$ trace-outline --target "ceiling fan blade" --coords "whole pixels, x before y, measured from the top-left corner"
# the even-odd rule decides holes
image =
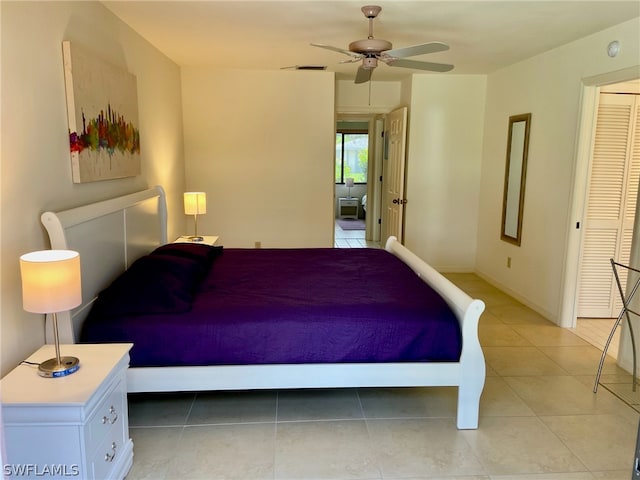
[[[322,48],[340,53],[359,59],[362,58],[362,55],[351,51],[329,45],[312,43],[309,45],[316,47]]]
[[[365,83],[369,81],[370,81],[373,70],[374,69],[368,69],[361,66],[361,67],[358,68],[356,76],[355,81],[356,84]]]
[[[385,55],[396,58],[403,58],[425,54],[440,52],[448,50],[449,46],[441,42],[433,42],[411,46],[389,50],[384,52]]]
[[[442,72],[446,72],[452,70],[455,66],[448,64],[436,63],[402,59],[391,59],[389,60],[385,60],[385,63],[390,66],[416,69],[429,71]]]

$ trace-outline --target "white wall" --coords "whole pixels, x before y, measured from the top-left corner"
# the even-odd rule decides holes
[[[441,271],[473,271],[475,263],[477,223],[486,76],[417,74],[413,76],[411,88],[406,176],[405,245],[420,257]]]
[[[640,64],[640,19],[635,19],[498,71],[488,77],[484,141],[480,193],[480,212],[478,238],[477,272],[552,320],[557,322],[561,301],[567,235],[575,221],[569,217],[576,159],[576,140],[582,94],[582,79]],[[511,115],[532,112],[521,247],[515,246],[500,240],[500,229],[508,118]],[[613,40],[620,41],[622,48],[617,58],[608,58],[605,47]],[[511,268],[507,268],[507,256],[512,258]]]
[[[1,374],[5,374],[30,353],[44,343],[44,322],[42,316],[24,312],[22,308],[18,257],[29,251],[50,248],[39,218],[42,211],[63,209],[162,184],[169,195],[169,208],[174,210],[184,188],[182,121],[179,68],[97,2],[0,2],[1,18],[2,145],[1,180],[1,318]],[[142,168],[142,174],[132,178],[74,185],[71,177],[62,54],[62,40],[77,42],[103,59],[132,73],[137,76]],[[184,218],[170,216],[169,233],[177,234],[184,225]]]
[[[333,245],[333,223],[334,153],[335,149],[334,74],[326,72],[282,71],[215,70],[198,68],[182,68],[187,189],[207,192],[207,214],[198,218],[199,233],[219,235],[222,245],[233,247],[253,247],[258,240],[264,247],[329,247]]]

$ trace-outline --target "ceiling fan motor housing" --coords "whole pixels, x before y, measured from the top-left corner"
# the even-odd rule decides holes
[[[349,50],[352,52],[364,54],[373,53],[377,54],[387,50],[391,50],[392,44],[388,41],[381,39],[369,38],[367,39],[359,40],[349,43]]]

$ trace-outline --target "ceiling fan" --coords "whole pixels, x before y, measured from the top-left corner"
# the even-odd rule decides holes
[[[391,43],[385,40],[373,38],[373,21],[378,15],[382,8],[374,5],[368,5],[360,9],[369,21],[369,34],[367,39],[357,40],[349,44],[348,50],[329,45],[312,43],[311,45],[345,54],[352,58],[341,63],[362,62],[358,69],[355,80],[355,84],[368,82],[371,78],[372,73],[380,61],[390,66],[417,69],[438,72],[447,72],[455,67],[449,64],[427,62],[405,59],[408,57],[448,50],[449,46],[440,42],[433,42],[406,47],[393,49]]]

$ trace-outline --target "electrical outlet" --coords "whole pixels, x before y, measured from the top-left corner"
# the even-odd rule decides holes
[[[255,241],[255,248],[259,249],[260,247],[261,249],[261,241]]]
[[[511,268],[511,257],[507,257],[507,268]]]

